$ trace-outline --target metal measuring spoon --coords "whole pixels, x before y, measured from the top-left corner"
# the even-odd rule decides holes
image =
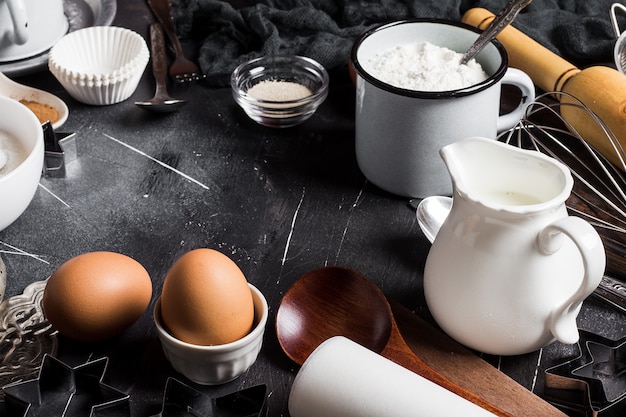
[[[520,11],[533,1],[531,0],[511,0],[496,16],[492,22],[480,35],[477,39],[464,54],[460,62],[461,64],[465,64],[475,56],[494,38],[506,27],[512,22]]]
[[[152,66],[156,84],[156,89],[154,97],[148,100],[135,102],[135,104],[147,110],[156,112],[165,113],[174,112],[187,102],[181,99],[175,99],[168,94],[166,85],[167,75],[166,55],[163,31],[159,23],[154,23],[150,25],[150,31],[152,58]]]

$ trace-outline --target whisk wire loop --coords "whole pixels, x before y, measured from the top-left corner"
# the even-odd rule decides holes
[[[515,146],[528,148],[544,153],[560,161],[569,167],[575,181],[573,196],[568,202],[568,209],[586,218],[597,227],[621,233],[626,233],[626,179],[624,173],[626,169],[626,153],[608,126],[582,102],[569,94],[561,92],[549,92],[538,96],[536,100],[528,105],[524,118],[512,129],[501,134],[499,139]],[[575,128],[562,117],[560,109],[564,106],[573,106],[589,114],[591,118],[600,128],[611,147],[617,156],[621,166],[616,167],[597,151],[577,132]],[[548,121],[557,122],[548,124]]]

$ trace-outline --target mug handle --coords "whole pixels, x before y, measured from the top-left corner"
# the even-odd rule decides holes
[[[526,110],[527,105],[535,100],[535,87],[530,77],[524,72],[515,68],[508,68],[501,82],[503,84],[513,85],[521,91],[522,97],[517,107],[510,112],[499,116],[497,122],[497,131],[500,132],[513,128],[523,117]]]
[[[13,24],[13,33],[12,42],[17,45],[24,45],[28,40],[28,23],[26,7],[24,0],[6,0],[7,7]]]
[[[602,280],[606,264],[606,257],[604,247],[600,237],[595,229],[586,221],[578,217],[568,216],[557,221],[547,226],[538,233],[538,245],[543,254],[549,255],[558,251],[561,246],[563,235],[569,237],[577,247],[582,257],[584,272],[582,282],[577,290],[563,305],[558,307],[553,311],[548,323],[552,334],[559,341],[566,344],[572,344],[578,342],[579,336],[576,319],[582,303],[598,286]]]

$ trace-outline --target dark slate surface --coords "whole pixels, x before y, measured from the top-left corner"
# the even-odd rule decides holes
[[[21,293],[28,283],[45,279],[62,262],[81,253],[98,250],[118,251],[141,261],[153,278],[154,296],[158,295],[167,269],[178,256],[196,247],[213,247],[233,258],[249,280],[264,292],[270,306],[270,318],[261,357],[245,375],[221,387],[195,387],[211,396],[262,383],[269,385],[269,416],[287,415],[287,396],[297,368],[281,351],[275,337],[273,316],[283,294],[296,279],[312,269],[327,265],[352,267],[370,277],[385,293],[425,318],[429,318],[422,291],[422,272],[429,245],[420,230],[407,200],[389,195],[368,183],[357,168],[353,147],[354,125],[354,90],[345,72],[332,72],[329,98],[309,121],[295,129],[273,130],[256,125],[235,105],[229,89],[214,89],[198,84],[172,89],[172,94],[189,99],[187,106],[177,113],[164,116],[146,113],[132,102],[152,96],[153,82],[149,66],[137,91],[127,102],[105,107],[87,106],[72,100],[48,72],[29,76],[18,80],[51,91],[66,100],[72,113],[61,131],[77,132],[78,159],[67,165],[67,178],[42,178],[41,185],[25,214],[0,234],[0,250],[9,274],[7,297]],[[159,413],[166,377],[174,376],[188,382],[170,367],[162,353],[153,325],[152,304],[138,322],[120,338],[97,344],[79,344],[60,337],[59,357],[73,366],[104,355],[110,358],[105,382],[131,395],[132,416],[147,416]],[[543,393],[543,370],[571,356],[572,348],[555,344],[541,351],[519,357],[485,358],[534,392]],[[626,335],[624,315],[591,298],[586,302],[579,319],[580,327],[614,338]],[[115,24],[132,28],[146,37],[152,17],[142,0],[120,1]],[[615,415],[623,415],[626,409],[623,405]]]

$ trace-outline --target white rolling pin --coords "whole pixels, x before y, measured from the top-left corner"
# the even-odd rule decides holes
[[[460,416],[467,417],[495,416],[482,408],[342,336],[336,336],[322,343],[309,357],[302,366],[295,379],[291,389],[288,406],[291,417],[415,417],[419,416],[438,417]]]

